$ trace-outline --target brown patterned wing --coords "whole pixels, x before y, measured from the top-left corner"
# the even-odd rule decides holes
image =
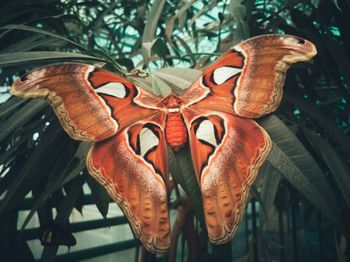
[[[96,68],[91,65],[75,63],[64,63],[36,69],[23,76],[15,81],[11,88],[12,94],[26,98],[45,98],[53,108],[63,127],[70,136],[75,139],[85,141],[101,141],[111,136],[121,129],[143,118],[157,113],[158,111],[155,105],[160,99],[135,86],[125,79],[106,70]]]
[[[88,155],[87,164],[90,174],[106,188],[110,195],[119,205],[128,218],[134,233],[141,241],[148,251],[159,253],[164,253],[169,249],[170,243],[170,230],[167,205],[167,197],[166,180],[168,176],[166,152],[166,144],[163,133],[164,129],[165,115],[163,112],[153,117],[140,121],[133,125],[122,130],[118,135],[101,142],[96,143],[90,151]]]
[[[218,59],[205,70],[202,77],[190,88],[184,93],[183,98],[192,109],[207,109],[229,113],[249,118],[256,118],[272,112],[278,107],[282,97],[282,90],[287,70],[292,63],[309,60],[317,53],[314,45],[310,42],[302,38],[288,35],[264,35],[249,39],[236,46],[231,49]]]
[[[208,111],[197,112],[198,114],[189,111],[185,113],[185,118],[188,120],[190,145],[192,157],[203,201],[204,212],[206,224],[210,241],[215,244],[219,244],[224,243],[232,239],[242,218],[247,202],[250,188],[255,179],[259,169],[266,159],[271,148],[271,142],[269,136],[255,121],[242,118],[228,114]]]
[[[90,174],[100,183],[104,186],[110,195],[119,205],[128,218],[134,232],[150,252],[166,252],[170,244],[170,232],[167,205],[166,179],[168,175],[166,153],[166,146],[163,133],[165,122],[165,113],[158,108],[159,98],[139,88],[123,78],[106,70],[100,69],[90,65],[73,63],[64,63],[37,69],[16,80],[12,87],[12,93],[21,97],[30,98],[38,97],[46,99],[53,108],[63,127],[72,138],[87,141],[98,141],[88,153],[87,164]]]

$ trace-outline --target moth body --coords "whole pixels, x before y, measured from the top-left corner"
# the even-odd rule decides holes
[[[186,144],[187,140],[187,130],[183,120],[182,114],[178,112],[171,112],[167,114],[167,119],[165,131],[165,136],[167,143],[174,151],[178,151]]]
[[[188,136],[187,131],[181,111],[181,107],[183,102],[180,98],[172,94],[171,94],[159,104],[167,109],[167,115],[165,127],[165,138],[167,143],[174,151],[178,151],[186,144]]]

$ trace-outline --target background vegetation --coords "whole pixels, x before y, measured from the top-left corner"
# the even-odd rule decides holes
[[[349,261],[350,181],[349,167],[350,143],[350,85],[350,3],[346,0],[244,0],[139,1],[123,0],[80,1],[60,0],[12,0],[3,2],[0,12],[0,132],[0,243],[2,259],[28,261],[35,259],[26,241],[30,238],[24,229],[34,214],[39,215],[40,229],[32,231],[32,236],[40,238],[44,247],[42,255],[43,260],[53,260],[59,245],[75,245],[75,239],[68,219],[74,207],[82,213],[84,204],[95,203],[103,216],[106,217],[110,200],[103,189],[88,176],[85,167],[85,156],[89,145],[71,140],[61,128],[52,111],[44,101],[31,100],[27,101],[9,95],[8,90],[15,77],[33,67],[54,62],[81,61],[88,63],[104,63],[107,68],[121,74],[136,68],[143,68],[151,73],[151,77],[134,79],[157,94],[165,94],[171,90],[179,92],[193,81],[199,72],[160,68],[177,66],[200,70],[228,48],[248,37],[268,33],[292,34],[304,37],[316,44],[319,55],[310,63],[300,63],[289,69],[282,103],[277,113],[258,121],[272,137],[274,147],[251,192],[251,200],[247,216],[251,218],[248,232],[250,248],[244,259],[256,261],[307,261],[311,259],[318,261]],[[207,242],[205,234],[194,220],[202,221],[201,200],[195,182],[191,164],[186,153],[169,156],[174,183],[174,194],[168,206],[178,214],[173,231],[173,246],[168,257],[156,257],[146,252],[139,253],[144,261],[175,259],[177,249],[184,259],[209,261],[219,259],[232,260],[231,244],[212,248]],[[31,209],[23,224],[17,225],[18,213],[25,205]],[[85,196],[82,187],[87,183],[93,196]],[[125,248],[140,245],[135,241],[120,243]],[[178,182],[186,190],[192,201],[179,190]]]

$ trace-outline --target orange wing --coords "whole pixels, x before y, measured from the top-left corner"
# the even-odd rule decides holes
[[[205,219],[210,241],[215,244],[220,244],[232,239],[242,218],[248,198],[250,188],[255,179],[259,169],[266,159],[269,153],[271,146],[271,142],[268,135],[255,121],[242,118],[225,113],[208,111],[203,110],[198,114],[193,114],[193,111],[185,113],[185,118],[188,120],[190,145],[195,170],[201,191],[203,202]]]
[[[16,80],[12,86],[11,91],[14,95],[26,98],[45,98],[53,108],[64,129],[74,139],[85,141],[101,141],[113,135],[123,128],[138,120],[157,113],[158,111],[154,105],[158,103],[159,98],[145,91],[140,89],[125,79],[106,70],[96,68],[91,65],[72,63],[65,63],[61,64],[53,65],[34,70]]]
[[[97,144],[91,149],[88,155],[87,164],[90,174],[106,188],[110,195],[120,206],[128,218],[134,232],[148,250],[159,253],[163,253],[167,251],[170,245],[170,231],[167,206],[167,196],[166,181],[168,174],[166,152],[166,143],[163,135],[165,120],[165,113],[159,113],[158,115],[144,120],[122,130],[118,135]]]
[[[218,59],[205,70],[202,77],[194,83],[194,85],[185,92],[182,97],[190,108],[197,109],[207,109],[224,112],[250,118],[256,118],[275,111],[281,101],[284,81],[287,70],[292,63],[309,60],[317,53],[314,45],[310,42],[298,37],[286,35],[265,35],[249,39],[236,46],[231,49]]]
[[[106,70],[100,69],[90,65],[73,63],[64,63],[37,69],[16,80],[11,90],[13,94],[27,98],[37,97],[46,99],[53,108],[63,127],[72,138],[79,140],[92,141],[97,142],[88,153],[87,164],[90,174],[100,183],[104,186],[110,195],[119,205],[128,218],[134,232],[149,251],[154,252],[164,252],[170,247],[170,234],[167,204],[167,197],[166,180],[168,176],[165,140],[163,134],[165,122],[165,113],[158,108],[159,98],[135,86],[125,79]]]
[[[188,130],[192,157],[198,182],[201,189],[206,223],[210,240],[215,244],[223,243],[232,239],[241,220],[247,201],[248,193],[260,167],[266,159],[271,148],[271,142],[267,133],[255,122],[245,118],[256,118],[272,112],[278,107],[282,94],[282,88],[287,70],[290,64],[299,61],[308,60],[316,54],[315,46],[306,40],[293,36],[267,35],[249,39],[228,51],[205,70],[201,78],[181,96],[186,106],[183,110],[184,119]]]

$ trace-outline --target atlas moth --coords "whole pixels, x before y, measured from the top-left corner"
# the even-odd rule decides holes
[[[89,151],[87,158],[87,167],[91,175],[105,188],[127,217],[135,235],[149,251],[157,253],[166,253],[170,246],[170,232],[166,181],[168,176],[167,155],[167,145],[174,151],[180,150],[185,144],[189,143],[196,176],[203,201],[204,214],[209,240],[215,244],[224,243],[232,239],[241,220],[248,198],[250,188],[255,179],[259,169],[267,158],[271,147],[271,141],[266,131],[253,120],[275,111],[281,100],[286,71],[290,64],[311,59],[316,53],[316,48],[312,43],[299,37],[287,35],[264,35],[249,39],[230,49],[204,70],[203,74],[187,89],[179,96],[172,93],[165,97],[159,97],[145,90],[126,79],[109,71],[91,65],[78,63],[64,63],[51,65],[36,69],[17,79],[12,86],[11,90],[14,95],[26,98],[45,98],[53,108],[64,129],[73,139],[95,142]]]

